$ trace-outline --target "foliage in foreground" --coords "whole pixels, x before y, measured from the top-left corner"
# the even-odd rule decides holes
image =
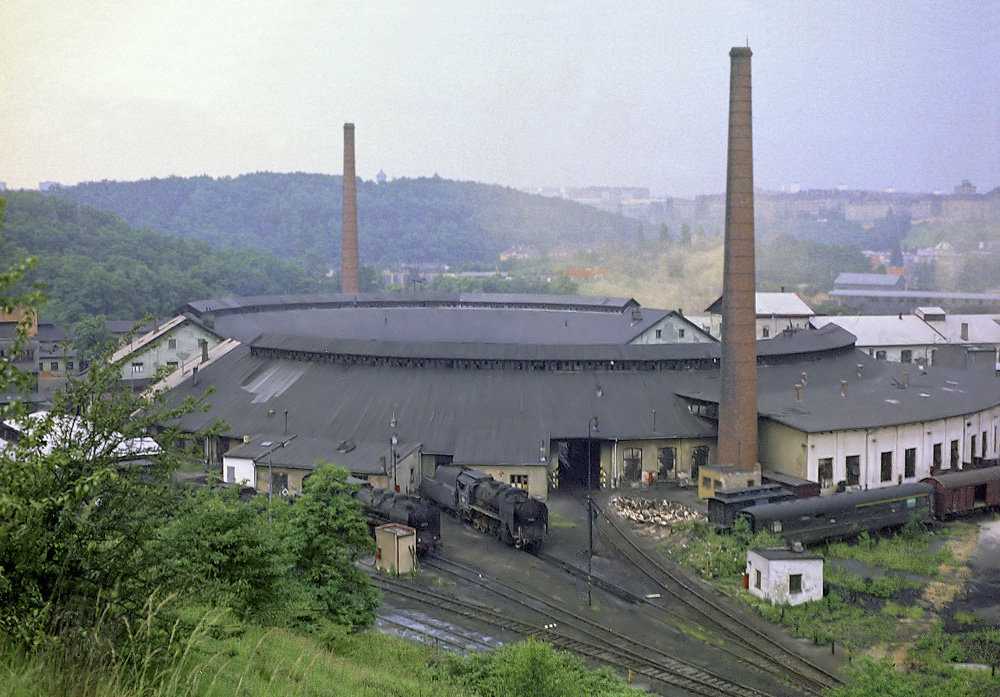
[[[963,697],[996,697],[1000,683],[988,672],[963,671],[947,668],[928,673],[918,672],[899,672],[889,660],[875,661],[864,659],[847,671],[850,682],[831,691],[828,697]]]
[[[430,647],[373,632],[350,634],[335,630],[336,642],[323,641],[332,625],[321,625],[313,636],[243,624],[210,612],[187,635],[179,631],[172,651],[160,670],[141,673],[141,668],[155,663],[138,655],[134,661],[94,661],[92,655],[73,655],[63,647],[43,648],[27,654],[21,646],[0,634],[0,669],[7,679],[0,683],[0,697],[40,697],[58,693],[70,697],[173,697],[177,696],[228,697],[235,695],[326,695],[332,697],[383,697],[387,695],[441,697],[486,697],[514,695],[532,697],[625,697],[638,693],[607,670],[590,671],[576,659],[534,639],[504,646],[490,652],[466,657],[442,653]]]
[[[639,692],[625,684],[608,669],[593,671],[586,668],[579,659],[567,653],[557,651],[543,641],[532,638],[514,644],[510,644],[485,654],[476,654],[469,657],[450,657],[450,672],[458,681],[481,697],[507,697],[511,695],[522,697],[586,697],[590,696],[625,697]]]

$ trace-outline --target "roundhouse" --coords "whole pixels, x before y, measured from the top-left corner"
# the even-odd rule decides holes
[[[206,441],[206,463],[228,476],[221,463],[227,452],[265,442],[284,443],[240,468],[259,490],[275,482],[293,492],[317,462],[336,462],[378,485],[409,492],[440,463],[470,465],[543,498],[552,487],[620,487],[660,480],[699,483],[699,468],[715,463],[720,344],[678,312],[643,308],[631,299],[447,294],[358,294],[220,299],[189,304],[182,312],[229,340],[172,375],[165,385],[181,396],[199,394],[212,384],[211,410],[186,416],[180,426],[195,433],[220,419],[227,429]],[[840,488],[868,488],[925,478],[942,452],[957,456],[956,470],[973,457],[996,460],[1000,394],[994,373],[936,370],[908,376],[900,365],[873,360],[855,348],[853,335],[835,326],[791,332],[758,343],[760,460],[763,469],[821,483],[825,493]]]

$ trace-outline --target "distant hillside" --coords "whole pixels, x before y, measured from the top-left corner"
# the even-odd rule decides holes
[[[318,288],[297,266],[251,249],[218,250],[202,242],[190,242],[157,232],[132,229],[113,213],[79,205],[67,199],[41,193],[7,191],[0,196],[7,201],[6,218],[0,230],[0,254],[4,260],[18,260],[30,255],[38,258],[40,264],[28,280],[40,279],[46,283],[49,303],[42,313],[65,322],[75,322],[86,316],[102,314],[110,318],[137,319],[149,312],[167,316],[187,301],[232,294],[241,295],[305,292]]]
[[[376,267],[400,262],[465,264],[494,263],[503,250],[520,244],[544,252],[556,246],[620,240],[635,233],[637,222],[570,201],[525,194],[510,188],[435,178],[399,179],[381,184],[358,180],[359,249],[362,265]],[[97,208],[114,211],[130,224],[219,247],[252,248],[301,262],[313,276],[339,264],[342,226],[342,177],[330,175],[257,173],[232,178],[176,177],[129,182],[93,182],[59,189],[56,194]]]

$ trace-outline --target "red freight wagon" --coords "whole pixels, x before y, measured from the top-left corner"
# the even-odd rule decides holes
[[[966,513],[981,509],[1000,506],[1000,466],[987,468],[944,472],[920,480],[933,486],[935,490],[935,501],[936,515],[940,518]]]

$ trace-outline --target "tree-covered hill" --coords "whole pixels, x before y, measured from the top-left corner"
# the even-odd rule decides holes
[[[17,259],[34,255],[39,265],[26,280],[44,281],[48,303],[42,314],[70,323],[95,314],[120,319],[135,319],[151,312],[165,317],[190,300],[234,294],[245,295],[316,291],[317,286],[301,269],[292,264],[251,248],[218,250],[203,242],[188,241],[154,231],[133,229],[112,212],[102,211],[44,193],[7,191],[2,196],[7,202],[5,219],[0,230],[2,258]]]
[[[380,184],[357,180],[360,263],[375,267],[396,263],[494,263],[503,249],[522,244],[545,252],[554,246],[619,240],[635,233],[636,222],[569,201],[526,194],[507,187],[433,178],[391,180]],[[252,248],[301,262],[312,275],[339,266],[342,224],[342,176],[299,173],[281,174],[264,172],[217,179],[207,177],[153,179],[134,182],[93,182],[57,189],[56,194],[96,208],[114,211],[131,225],[223,247]]]

